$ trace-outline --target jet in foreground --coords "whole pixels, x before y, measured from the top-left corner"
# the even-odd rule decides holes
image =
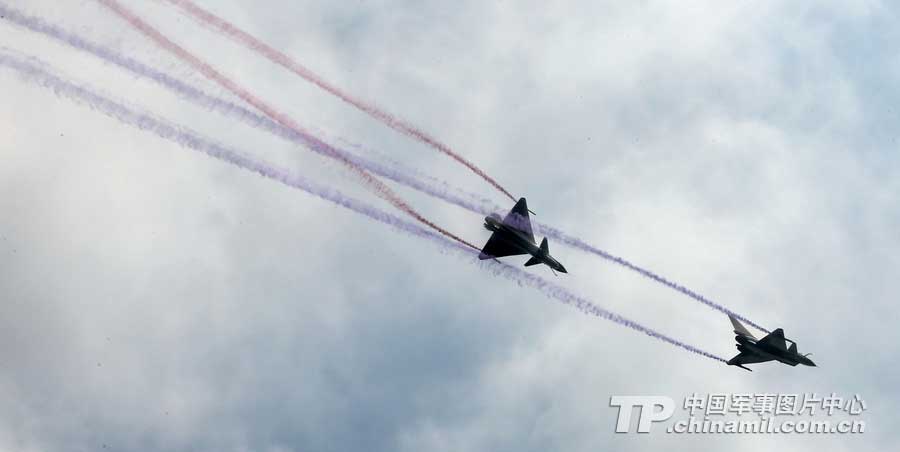
[[[541,245],[537,245],[533,234],[525,198],[521,198],[506,217],[501,221],[498,215],[492,215],[485,218],[484,228],[493,232],[479,256],[482,260],[515,255],[532,255],[531,259],[526,262],[524,266],[530,266],[542,263],[548,265],[551,269],[567,274],[565,267],[550,255],[546,237],[542,240]]]
[[[782,328],[776,329],[761,339],[757,340],[736,318],[729,316],[734,328],[736,346],[740,353],[727,362],[728,365],[734,365],[750,371],[752,370],[742,365],[745,364],[766,362],[775,360],[791,366],[802,364],[808,366],[816,366],[814,362],[807,357],[809,354],[802,355],[798,353],[796,343],[785,338]],[[786,346],[789,341],[791,346]]]

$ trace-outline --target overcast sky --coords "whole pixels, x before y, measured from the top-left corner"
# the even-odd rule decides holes
[[[898,301],[900,286],[900,156],[898,150],[900,58],[897,8],[875,1],[843,2],[518,2],[300,1],[197,1],[285,52],[335,84],[431,132],[527,201],[540,220],[670,278],[770,328],[782,327],[820,367],[759,364],[752,373],[709,360],[579,311],[493,274],[437,246],[113,120],[0,67],[0,450],[254,451],[659,450],[886,450],[897,444]],[[350,142],[505,205],[509,200],[453,160],[409,139],[159,2],[122,0],[156,26],[309,128]],[[695,392],[858,394],[868,402],[863,435],[616,435],[611,395],[666,395],[678,401]],[[0,45],[39,58],[76,81],[379,206],[390,208],[333,161],[200,107],[115,67],[0,19]],[[728,317],[625,269],[550,240],[551,251],[571,272],[556,279],[545,266],[529,268],[604,307],[728,359],[736,352]],[[3,4],[37,16],[232,100],[237,100],[144,38],[94,1],[4,0]],[[430,218],[476,244],[488,239],[480,216],[398,186],[396,190]]]

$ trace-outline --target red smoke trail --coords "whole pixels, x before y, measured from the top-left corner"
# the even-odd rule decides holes
[[[219,17],[188,0],[166,0],[181,8],[184,12],[253,50],[270,60],[380,121],[395,130],[418,140],[447,155],[471,170],[512,200],[516,201],[515,197],[482,170],[472,163],[432,136],[401,119],[397,118],[374,105],[365,102],[351,96],[328,82],[284,53],[272,47],[220,17]]]
[[[326,143],[309,134],[290,118],[269,105],[235,82],[225,76],[209,64],[171,40],[115,0],[96,0],[126,21],[137,30],[202,73],[207,77],[259,110],[283,126],[308,138],[313,145],[325,151],[327,155],[343,163],[357,174],[367,186],[393,205],[422,223],[448,237],[476,250],[480,249],[448,231],[438,226],[417,212],[380,180],[349,160]]]
[[[242,106],[220,99],[215,98],[170,76],[113,51],[99,46],[36,17],[26,15],[0,2],[0,14],[5,20],[64,43],[138,75],[155,81],[164,87],[177,93],[185,99],[209,109],[237,119],[245,123],[322,153],[327,153],[293,131]],[[464,193],[460,196],[450,193],[453,189],[445,182],[431,178],[431,183],[424,183],[409,169],[393,167],[332,147],[335,152],[342,152],[345,158],[374,173],[469,210],[486,215],[492,212],[500,212],[502,208],[472,194]],[[576,237],[544,224],[534,223],[535,230],[573,247],[599,256],[682,293],[712,308],[732,316],[766,333],[771,332],[749,319],[715,302],[684,286],[607,252]]]
[[[8,51],[0,49],[0,67],[4,66],[16,71],[27,80],[51,90],[58,96],[67,98],[83,104],[123,123],[172,141],[183,147],[195,150],[221,161],[260,175],[266,178],[303,191],[414,236],[430,240],[449,250],[457,251],[490,270],[494,274],[538,290],[546,296],[576,308],[586,314],[602,318],[699,355],[722,362],[727,361],[723,358],[673,338],[601,307],[585,297],[581,297],[534,274],[526,272],[520,268],[498,262],[476,260],[474,251],[413,223],[344,195],[335,189],[315,184],[298,174],[283,170],[252,158],[246,153],[220,144],[205,138],[186,128],[128,107],[123,104],[84,87],[65,80],[46,69],[46,65],[37,60],[14,56]]]

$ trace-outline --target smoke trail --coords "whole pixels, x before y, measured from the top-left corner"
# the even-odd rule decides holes
[[[226,100],[212,96],[201,90],[165,73],[143,64],[136,60],[94,43],[34,16],[30,16],[9,7],[0,2],[0,13],[6,20],[32,31],[43,35],[90,54],[135,74],[153,81],[194,103],[208,109],[237,119],[251,126],[265,131],[289,141],[299,144],[330,158],[332,154],[339,154],[341,158],[402,184],[477,212],[485,211],[484,207],[478,208],[478,204],[486,205],[489,201],[470,193],[463,194],[467,199],[447,194],[448,190],[436,188],[413,177],[409,177],[407,172],[326,144],[309,133],[302,133],[282,125],[265,116],[256,113],[242,106]]]
[[[480,249],[475,246],[432,222],[416,211],[386,185],[363,168],[346,159],[342,154],[336,152],[331,146],[308,134],[288,116],[278,111],[244,88],[222,74],[209,64],[169,39],[156,29],[141,19],[135,14],[115,0],[96,0],[119,16],[134,28],[183,61],[187,63],[221,86],[256,108],[275,121],[299,134],[307,135],[309,140],[323,150],[325,154],[343,163],[360,177],[364,184],[395,207],[442,234],[474,249]]]
[[[634,264],[626,260],[595,247],[578,238],[566,234],[549,226],[543,225],[537,225],[540,230],[549,237],[553,237],[568,245],[596,255],[635,272],[647,278],[677,291],[711,308],[732,316],[768,334],[770,331],[747,318],[725,307],[706,298],[682,285],[672,282],[661,276]]]
[[[83,103],[104,114],[123,123],[150,132],[188,148],[291,187],[296,188],[407,233],[433,241],[446,249],[456,251],[487,267],[494,274],[541,291],[544,295],[575,307],[584,313],[605,319],[705,357],[725,363],[725,359],[670,337],[598,306],[586,298],[575,295],[564,288],[513,266],[492,261],[477,261],[471,249],[412,223],[346,196],[334,189],[313,183],[298,175],[270,166],[263,162],[252,159],[243,153],[206,139],[191,130],[173,124],[145,113],[138,112],[88,89],[64,80],[42,68],[40,63],[35,63],[0,52],[0,64],[16,71],[27,79],[53,91],[57,95]]]
[[[190,16],[209,26],[262,55],[271,61],[285,68],[362,111],[370,115],[392,128],[425,143],[455,159],[483,178],[511,199],[517,199],[480,169],[440,142],[423,131],[375,106],[353,97],[328,82],[286,54],[270,46],[224,19],[203,8],[189,0],[165,0],[179,8]],[[660,276],[639,267],[621,258],[614,256],[573,237],[566,236],[551,228],[545,226],[541,229],[555,238],[575,247],[602,257],[637,272],[646,277],[682,293],[710,307],[734,316],[763,331],[768,331],[750,320],[723,307],[681,285],[671,282]]]
[[[395,130],[428,145],[454,159],[482,178],[512,200],[517,199],[481,169],[435,138],[405,121],[396,117],[373,105],[356,98],[334,86],[284,53],[270,46],[225,20],[187,0],[167,0],[171,3],[179,7],[190,16],[215,29],[263,56],[376,119]]]
[[[103,60],[156,82],[166,88],[203,107],[235,118],[249,125],[266,131],[287,140],[303,145],[316,152],[327,155],[317,141],[309,139],[310,134],[301,134],[241,106],[210,95],[167,74],[142,64],[135,60],[93,43],[35,17],[25,15],[0,3],[0,12],[7,20],[33,31],[65,43],[75,48],[92,54]],[[340,154],[346,159],[377,174],[463,208],[485,215],[505,209],[471,193],[452,194],[447,183],[426,183],[410,175],[408,170],[403,170],[332,147],[332,151]],[[545,224],[534,222],[535,230],[553,239],[572,247],[596,255],[688,296],[707,306],[734,317],[768,334],[769,331],[751,320],[679,284],[669,281],[663,277]]]
[[[107,62],[154,81],[192,102],[210,110],[235,118],[247,124],[306,147],[318,153],[326,153],[308,134],[300,134],[244,107],[210,95],[169,75],[61,29],[38,18],[26,15],[0,3],[0,13],[9,21],[91,54]],[[484,215],[505,210],[499,206],[470,193],[452,194],[447,183],[425,183],[403,170],[332,147],[332,151],[340,154],[346,159],[377,174],[468,210]],[[664,285],[719,311],[732,316],[764,332],[770,331],[745,317],[683,286],[587,243],[580,239],[547,225],[534,222],[536,231],[567,245],[598,256]]]
[[[327,141],[339,144],[346,152],[358,155],[362,154],[370,156],[374,164],[388,168],[390,172],[396,172],[403,178],[408,178],[429,186],[436,192],[452,195],[454,192],[457,196],[466,198],[469,202],[483,207],[476,213],[491,212],[502,210],[503,208],[483,195],[468,191],[462,188],[454,186],[445,180],[440,179],[417,168],[408,166],[390,156],[386,153],[340,136],[330,135],[328,131],[320,131],[319,135]],[[395,181],[405,185],[410,185],[402,180],[394,179]]]

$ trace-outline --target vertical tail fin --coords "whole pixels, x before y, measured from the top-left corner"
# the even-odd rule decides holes
[[[525,264],[525,266],[529,266],[536,265],[542,263],[546,263],[536,255],[528,260]],[[549,254],[549,250],[547,238],[545,237],[540,244],[540,248],[545,254]]]

